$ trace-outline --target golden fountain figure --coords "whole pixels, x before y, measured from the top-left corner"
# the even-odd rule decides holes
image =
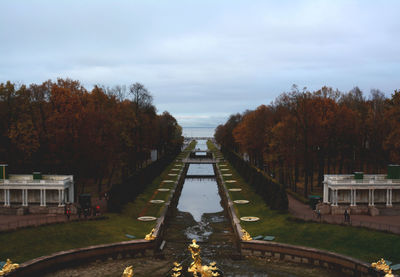
[[[386,275],[390,276],[391,272],[389,265],[387,265],[385,260],[382,257],[379,261],[375,262],[374,262],[370,265],[377,270],[382,271],[388,274],[386,274]]]
[[[20,265],[15,263],[13,264],[10,259],[7,259],[7,260],[3,267],[0,271],[0,276],[3,276],[8,273],[18,268],[19,266]]]
[[[201,262],[200,251],[200,246],[197,244],[195,239],[193,239],[192,242],[193,243],[189,245],[188,248],[191,253],[193,261],[188,269],[188,273],[189,272],[195,273],[200,272],[202,266]]]
[[[197,244],[195,239],[193,239],[191,244],[188,247],[189,251],[191,252],[193,261],[189,267],[187,271],[192,273],[194,277],[207,277],[220,276],[220,275],[217,271],[218,269],[215,262],[211,262],[209,266],[204,265],[204,267],[201,263],[200,248],[201,247]]]
[[[174,268],[172,270],[173,272],[171,276],[173,277],[177,277],[181,276],[182,267],[180,263],[176,262],[174,262]]]
[[[242,227],[242,230],[241,230],[243,234],[241,239],[245,241],[249,241],[253,239],[252,238],[250,234],[244,229]]]
[[[383,277],[394,277],[394,275],[392,273],[392,269],[389,269],[389,270],[385,276]]]
[[[128,266],[130,267],[126,267],[123,273],[122,277],[133,277],[133,266]]]
[[[150,233],[145,236],[145,240],[149,240],[147,241],[153,240],[157,237],[154,235],[155,229],[153,228]]]

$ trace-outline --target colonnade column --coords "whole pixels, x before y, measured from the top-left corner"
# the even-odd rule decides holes
[[[59,194],[59,205],[57,206],[64,206],[64,201],[65,203],[64,198],[64,189],[60,189],[58,190]]]
[[[332,190],[332,206],[338,206],[338,190],[336,189],[334,190]]]
[[[391,189],[387,189],[386,205],[387,206],[391,207],[392,205],[392,189],[390,188]]]
[[[46,206],[46,189],[40,189],[40,206]]]
[[[350,206],[356,206],[356,189],[351,189],[350,200]]]
[[[350,189],[350,206],[353,206],[353,189]]]
[[[22,189],[22,206],[28,206],[28,190],[26,189]]]
[[[324,179],[323,184],[323,203],[328,203],[329,201],[329,190],[327,182]],[[324,178],[326,178],[325,176]]]
[[[10,193],[9,189],[4,189],[4,206],[10,206]]]
[[[74,185],[72,182],[71,185],[69,187],[69,200],[67,200],[71,203],[74,203]]]
[[[372,206],[374,206],[374,189],[369,189],[369,196],[368,201],[369,199],[369,204],[367,205]]]

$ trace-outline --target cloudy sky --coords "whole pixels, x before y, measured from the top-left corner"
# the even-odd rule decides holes
[[[230,114],[254,108],[261,104],[268,104],[284,91],[289,91],[293,83],[314,90],[326,85],[346,92],[358,85],[368,96],[370,89],[378,88],[388,96],[396,89],[400,89],[400,1],[335,0],[329,1],[264,1],[207,0],[155,1],[48,0],[0,0],[0,82],[10,81],[28,84],[41,82],[60,77],[80,80],[88,90],[96,84],[108,86],[130,84],[136,82],[142,82],[152,93],[159,112],[167,110],[174,115],[182,126],[214,126],[225,121]]]

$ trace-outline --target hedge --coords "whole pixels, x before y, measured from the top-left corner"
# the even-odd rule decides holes
[[[144,168],[138,171],[127,179],[125,182],[118,184],[113,185],[109,193],[108,207],[109,211],[116,212],[120,212],[125,205],[129,202],[134,201],[138,195],[142,193],[146,188],[148,186],[152,183],[154,179],[158,177],[163,171],[175,158],[180,152],[180,148],[177,148],[174,152],[165,155],[158,160],[150,164]]]
[[[243,160],[240,156],[226,148],[222,146],[221,150],[225,157],[232,165],[235,169],[244,179],[248,183],[252,186],[257,193],[263,198],[265,202],[271,209],[275,210],[288,211],[288,200],[284,186],[271,179],[258,169],[252,166],[248,163]]]

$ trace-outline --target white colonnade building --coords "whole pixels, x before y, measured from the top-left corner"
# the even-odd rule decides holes
[[[3,203],[5,207],[16,206],[29,206],[33,205],[40,206],[63,206],[67,203],[74,203],[74,184],[72,175],[42,175],[38,172],[36,172],[31,175],[16,175],[0,174],[0,200],[0,204]],[[1,170],[5,171],[4,167],[0,167]]]
[[[348,207],[355,211],[358,209],[360,211],[377,206],[381,208],[389,208],[396,204],[400,204],[400,178],[381,174],[373,175],[365,175],[362,173],[354,173],[356,174],[342,175],[324,175],[323,188],[323,202],[330,205],[332,214],[344,212],[343,207],[347,208]]]

